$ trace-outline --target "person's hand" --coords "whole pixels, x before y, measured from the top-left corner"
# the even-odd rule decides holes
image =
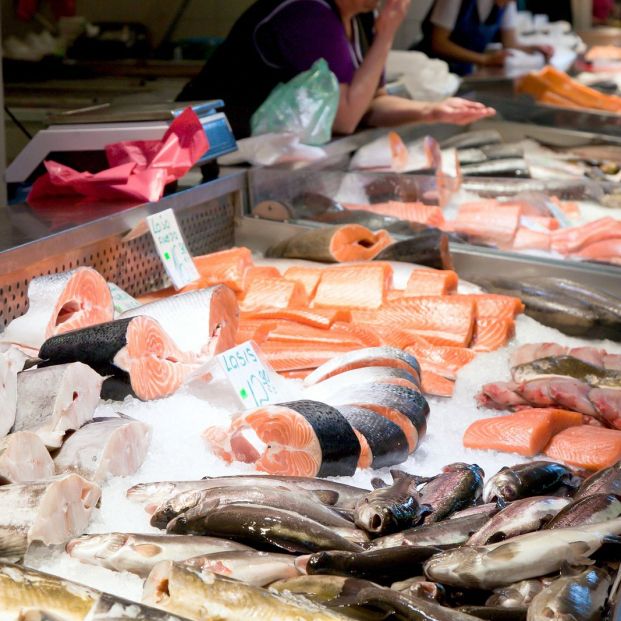
[[[434,122],[440,122],[461,125],[466,125],[487,117],[494,116],[497,111],[480,103],[460,98],[449,98],[441,102],[430,104],[429,121]]]
[[[509,54],[509,50],[497,50],[499,51],[488,52],[483,54],[483,59],[481,64],[485,66],[504,66],[506,59]]]
[[[377,17],[375,23],[375,28],[376,36],[389,38],[392,39],[407,14],[411,0],[386,0]]]

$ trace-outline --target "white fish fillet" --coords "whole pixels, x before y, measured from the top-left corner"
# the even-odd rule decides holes
[[[99,486],[75,474],[71,474],[42,481],[0,486],[0,505],[3,509],[0,513],[0,558],[21,558],[32,541],[40,541],[47,545],[55,545],[64,543],[82,533],[88,524],[92,512],[100,498],[101,490]]]
[[[106,280],[95,270],[88,267],[80,267],[72,271],[38,277],[31,281],[28,288],[29,308],[26,314],[13,320],[0,336],[0,341],[38,350],[46,339],[52,336],[98,323],[112,321],[114,314],[113,301]]]
[[[181,351],[210,356],[234,346],[239,314],[237,301],[234,292],[222,284],[207,288],[191,291],[146,304],[127,311],[119,317],[124,318],[146,315],[156,320]]]
[[[370,170],[402,172],[405,169],[409,161],[409,156],[407,148],[397,133],[392,131],[387,134],[382,136],[358,149],[350,163],[350,170]]]
[[[0,353],[0,438],[8,434],[14,424],[17,404],[17,375],[22,370],[27,357],[20,351],[14,347],[9,347],[7,350]]]
[[[110,476],[124,476],[132,474],[141,466],[146,456],[151,438],[151,427],[143,422],[127,420],[122,418],[110,418],[86,424],[67,439],[54,459],[57,474],[73,472],[91,481],[101,482]]]
[[[100,392],[103,378],[84,363],[75,362],[25,371],[18,375],[17,384],[17,404],[14,431],[30,430],[36,433],[49,448],[59,448],[66,430],[78,429],[92,418],[100,399]]]
[[[45,445],[37,434],[27,431],[20,431],[7,436],[0,441],[0,483],[18,483],[49,478],[55,474],[54,463]]]

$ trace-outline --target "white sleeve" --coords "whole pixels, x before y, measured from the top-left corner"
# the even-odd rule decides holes
[[[436,1],[430,20],[432,24],[446,29],[450,31],[454,29],[460,10],[461,2],[454,0],[436,0]]]
[[[517,24],[517,20],[518,14],[516,2],[511,1],[507,6],[502,20],[501,27],[502,30],[511,30],[516,28]]]

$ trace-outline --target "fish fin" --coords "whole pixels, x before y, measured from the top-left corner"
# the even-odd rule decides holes
[[[431,481],[437,477],[425,477],[417,475],[407,473],[401,470],[397,469],[390,469],[390,473],[394,481],[405,478],[415,483],[417,486]]]
[[[574,576],[578,574],[580,570],[577,570],[576,566],[564,560],[560,568],[560,577],[567,577]]]
[[[19,561],[23,558],[27,548],[27,543],[26,536],[21,537],[21,536],[14,533],[0,533],[0,559],[4,561],[13,562]]]
[[[322,504],[333,506],[338,502],[339,497],[339,493],[333,490],[313,490],[313,494],[319,499]]]
[[[375,489],[379,489],[388,487],[388,485],[385,481],[378,477],[376,477],[371,480],[371,484],[374,490]]]
[[[162,550],[161,547],[155,544],[135,544],[130,547],[138,554],[145,557],[152,557],[156,556],[161,553]]]
[[[577,565],[591,565],[595,562],[587,556],[590,550],[589,546],[586,542],[582,541],[576,541],[569,544],[570,549],[572,557],[569,563]]]
[[[106,538],[105,547],[95,554],[95,558],[100,558],[105,559],[114,554],[128,543],[132,535],[121,533],[112,533]],[[88,534],[84,538],[88,538]],[[75,540],[79,542],[79,538]]]
[[[496,499],[496,505],[499,511],[505,509],[508,505],[508,504],[505,500],[505,499],[500,496],[499,495]]]
[[[506,543],[497,547],[491,551],[487,552],[487,556],[492,559],[501,560],[510,560],[518,553],[520,549],[520,545],[515,543]]]

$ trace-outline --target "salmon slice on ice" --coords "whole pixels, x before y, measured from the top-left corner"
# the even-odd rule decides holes
[[[234,347],[239,320],[239,312],[237,300],[231,289],[223,285],[217,285],[184,293],[137,307],[122,314],[119,318],[129,318],[143,315],[155,319],[180,350],[192,352],[198,355],[210,356]]]
[[[268,266],[253,266],[247,268],[244,273],[243,280],[243,290],[240,294],[243,298],[243,291],[247,290],[251,283],[256,278],[280,278],[281,275],[279,271],[276,267]]]
[[[392,267],[387,263],[377,262],[375,263],[345,265],[326,269],[322,275],[312,302],[312,308],[326,307],[351,309],[362,308],[378,309],[384,302],[387,291],[391,288],[393,273]]]
[[[459,210],[456,219],[451,223],[453,231],[481,240],[503,245],[509,244],[513,241],[519,225],[521,213],[521,207],[517,206],[506,207],[501,209],[491,209],[484,207],[476,209],[471,206],[466,209],[462,206]]]
[[[323,268],[299,267],[289,267],[283,275],[285,279],[299,282],[304,288],[309,299],[313,297],[320,279],[323,272]]]
[[[571,427],[562,431],[553,437],[543,452],[552,459],[564,462],[570,465],[596,471],[611,466],[621,459],[621,431],[586,425],[578,427]]]
[[[383,345],[382,339],[376,334],[374,330],[356,324],[345,322],[336,321],[330,329],[332,331],[349,337],[355,340],[363,347],[377,347]]]
[[[464,299],[470,299],[475,302],[476,316],[480,319],[494,319],[502,317],[509,317],[513,319],[519,314],[524,311],[524,305],[519,298],[515,297],[498,294],[473,294],[471,295],[459,295]]]
[[[255,278],[251,283],[247,290],[241,305],[242,310],[247,311],[259,310],[266,308],[302,308],[308,306],[308,299],[305,291],[303,287],[300,283],[280,278]]]
[[[284,320],[291,321],[319,328],[329,328],[336,321],[347,322],[351,321],[351,311],[344,309],[279,309],[271,307],[260,310],[241,312],[241,321],[252,320]]]
[[[423,370],[439,375],[448,379],[455,379],[460,369],[469,363],[476,357],[476,353],[470,349],[462,347],[443,346],[439,345],[433,345],[424,338],[410,335],[410,344],[404,349],[409,353],[416,357]]]
[[[360,443],[346,419],[334,408],[319,402],[305,400],[263,407],[241,413],[234,418],[228,431],[218,427],[209,427],[203,435],[210,448],[221,458],[228,462],[237,461],[254,464],[258,470],[276,475],[307,476],[349,476],[354,473],[360,456]]]
[[[34,433],[26,431],[13,433],[0,440],[0,484],[25,482],[45,479],[49,478],[55,474],[54,463],[43,441]]]
[[[496,319],[490,318],[477,319],[470,347],[474,352],[485,352],[494,351],[502,347],[513,337],[515,329],[515,323],[513,319],[509,317],[500,317]]]
[[[438,296],[453,293],[457,290],[458,282],[458,277],[455,271],[448,270],[422,269],[418,269],[413,271],[408,280],[406,288],[403,294],[405,297],[424,296]]]
[[[446,397],[452,397],[454,390],[455,382],[441,374],[430,371],[423,368],[421,380],[422,382],[422,392],[427,395],[431,396]]]
[[[619,230],[619,236],[613,239],[607,239],[584,245],[578,252],[573,255],[582,259],[621,265],[621,227]]]
[[[304,343],[290,344],[268,340],[262,343],[260,347],[266,359],[276,372],[315,369],[325,363],[346,353],[359,349],[360,345],[343,343],[337,344]]]
[[[440,207],[428,205],[418,202],[410,202],[390,201],[385,203],[363,204],[345,204],[344,207],[351,210],[361,210],[406,221],[442,228],[445,223],[444,215]]]
[[[493,450],[517,453],[524,456],[533,457],[542,451],[548,444],[553,436],[567,428],[582,425],[582,415],[578,413],[560,409],[548,408],[529,408],[516,413],[477,420],[469,426],[464,435],[463,442],[465,447],[474,449]]]
[[[248,248],[242,247],[234,247],[229,249],[192,258],[200,276],[198,286],[202,288],[220,284],[224,284],[234,291],[239,292],[243,290],[246,269],[253,266],[252,254]]]
[[[268,337],[270,331],[278,326],[278,321],[260,320],[248,320],[240,322],[236,336],[236,344],[240,344],[252,339],[258,344],[263,343]]]
[[[72,271],[37,277],[30,282],[28,289],[29,310],[25,314],[13,320],[0,336],[0,342],[10,343],[36,350],[40,347],[47,338],[80,328],[112,320],[114,316],[114,308],[111,294],[106,281],[96,270],[88,267],[80,267]]]
[[[343,330],[331,329],[326,330],[292,322],[281,322],[271,330],[268,335],[268,340],[286,343],[293,345],[296,343],[303,343],[310,344],[315,343],[360,346],[362,345],[359,339]]]
[[[617,237],[621,237],[621,222],[611,217],[606,217],[581,225],[557,230],[552,233],[551,249],[563,254],[567,254],[579,251],[584,246],[600,241]]]

